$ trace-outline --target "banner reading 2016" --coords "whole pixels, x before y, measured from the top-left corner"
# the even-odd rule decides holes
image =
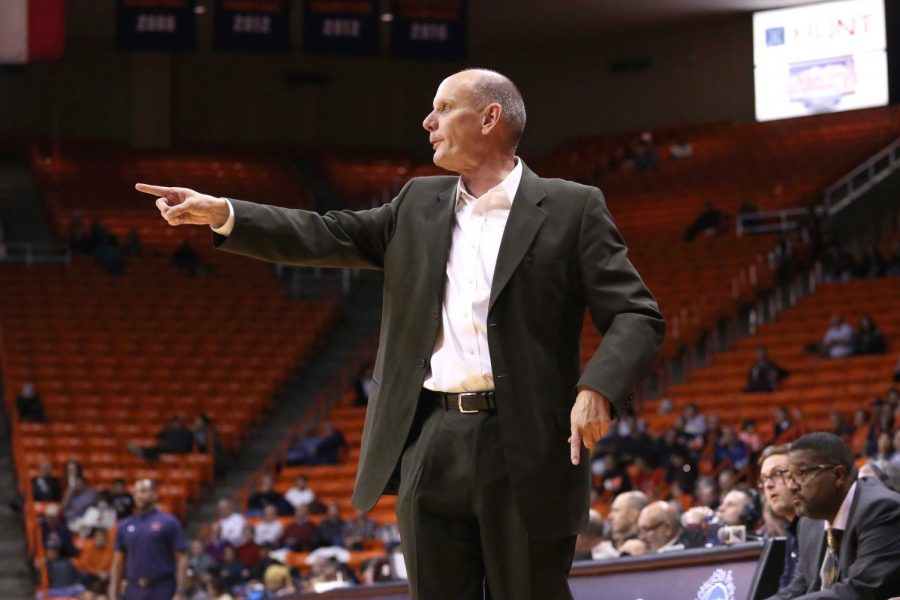
[[[305,53],[312,54],[374,55],[379,52],[379,18],[376,0],[306,0],[304,5],[302,46]]]
[[[193,50],[196,46],[195,21],[195,0],[117,0],[117,32],[116,37],[117,47],[122,50],[141,51],[182,51]]]
[[[259,52],[281,52],[288,51],[290,46],[290,0],[217,0],[215,14],[215,45],[218,50]]]
[[[392,0],[392,56],[399,58],[430,59],[441,60],[464,60],[467,54],[467,9],[466,0]]]

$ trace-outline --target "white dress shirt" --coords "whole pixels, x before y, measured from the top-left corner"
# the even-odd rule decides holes
[[[284,527],[278,519],[270,521],[262,520],[256,524],[254,534],[254,542],[258,545],[263,545],[269,543],[278,545],[283,537]]]
[[[424,388],[444,392],[487,391],[495,389],[487,336],[487,317],[493,277],[501,240],[513,201],[522,177],[522,161],[517,159],[515,167],[502,182],[476,199],[468,193],[461,177],[458,182],[454,222],[446,270],[445,290],[442,306],[442,327],[434,347],[430,363],[430,372],[425,379]]]
[[[432,390],[452,393],[468,391],[489,391],[495,389],[487,338],[487,318],[492,282],[501,240],[513,201],[518,190],[523,171],[522,161],[516,156],[516,165],[503,181],[477,198],[469,194],[460,176],[457,187],[455,216],[446,271],[446,279],[442,311],[442,327],[435,344],[430,362],[430,371],[423,386]],[[222,227],[212,230],[227,237],[233,229],[235,220],[232,203],[226,199],[229,209],[229,217]]]

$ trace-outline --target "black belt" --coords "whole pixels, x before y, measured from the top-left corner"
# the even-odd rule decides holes
[[[423,391],[435,398],[440,406],[447,410],[457,411],[461,413],[475,413],[485,411],[493,412],[496,411],[495,391],[453,393],[437,392],[426,389]]]
[[[134,578],[128,578],[128,582],[144,589],[153,587],[164,582],[170,582],[174,583],[175,579],[174,575],[165,575],[151,578],[146,577]]]

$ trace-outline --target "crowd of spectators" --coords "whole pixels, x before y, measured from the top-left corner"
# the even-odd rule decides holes
[[[830,319],[828,328],[820,342],[807,345],[808,350],[827,358],[842,358],[855,355],[882,354],[886,351],[887,347],[884,335],[869,315],[863,315],[860,319],[856,328],[851,325],[839,314],[834,314]]]

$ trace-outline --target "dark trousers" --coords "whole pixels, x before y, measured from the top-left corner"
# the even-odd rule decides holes
[[[172,579],[164,579],[154,582],[148,587],[144,588],[130,581],[128,583],[123,598],[125,600],[171,600],[175,593],[176,589],[176,582],[174,578]]]
[[[412,600],[568,600],[572,599],[567,577],[574,556],[575,536],[553,539],[535,539],[528,534],[515,506],[503,456],[497,415],[489,412],[466,414],[439,407],[432,394],[424,391],[408,443],[401,459],[397,513]]]

